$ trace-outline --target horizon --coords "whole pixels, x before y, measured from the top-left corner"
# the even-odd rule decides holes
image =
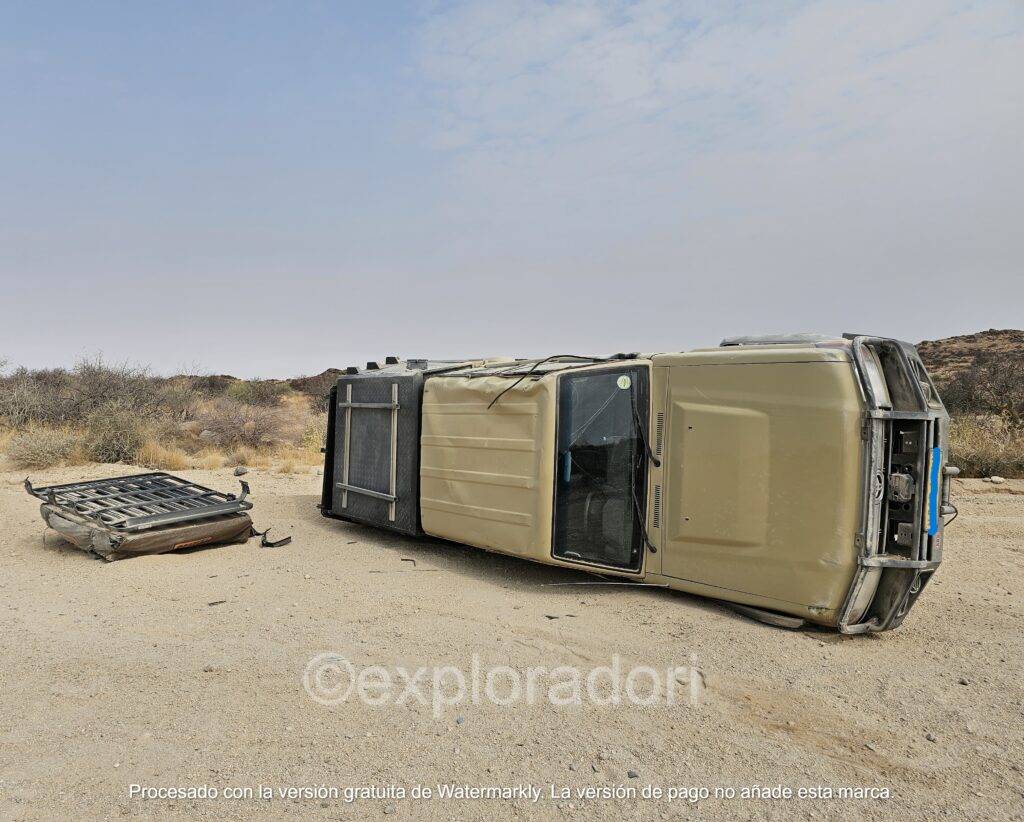
[[[341,371],[350,366],[364,367],[365,361],[353,361],[327,367],[316,372],[285,375],[259,374],[241,376],[231,371],[214,371],[195,364],[178,370],[158,371],[148,364],[130,359],[116,359],[105,357],[101,351],[83,355],[79,360],[67,365],[42,366],[40,370],[48,368],[60,368],[71,370],[82,360],[100,360],[111,366],[125,365],[145,370],[149,376],[160,379],[213,377],[243,380],[267,380],[279,382],[315,378],[331,371]],[[1018,333],[1024,335],[1024,329],[1010,328],[990,328],[971,332],[910,342],[916,346],[925,344],[958,340],[988,334]],[[30,367],[0,359],[0,377],[10,373],[19,368]],[[435,357],[414,355],[397,355],[400,360],[415,359],[439,359]],[[639,352],[645,355],[667,353],[680,353],[693,348],[674,351],[651,351]],[[693,347],[708,348],[716,347],[718,342]],[[379,354],[374,361],[383,362],[384,357],[392,354]],[[519,356],[512,354],[490,354],[489,356]],[[599,352],[596,356],[609,355],[613,352]],[[804,331],[792,333],[817,333]]]
[[[783,0],[770,4],[596,0],[566,3],[466,1],[387,4],[194,4],[168,7],[13,2],[0,11],[0,91],[6,116],[0,139],[5,185],[0,192],[0,275],[4,297],[0,358],[29,368],[68,367],[85,355],[141,363],[164,375],[192,368],[244,377],[312,374],[385,356],[546,355],[716,346],[723,337],[787,329],[868,331],[914,341],[1019,326],[1024,298],[1024,234],[1016,223],[1024,186],[1024,9],[1012,0],[859,3],[852,0]]]

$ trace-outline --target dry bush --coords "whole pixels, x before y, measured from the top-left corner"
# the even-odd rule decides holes
[[[267,454],[247,446],[241,446],[236,448],[228,455],[227,459],[228,463],[237,466],[257,467],[264,468],[270,466],[270,460]]]
[[[166,399],[159,380],[151,377],[147,369],[126,363],[107,365],[100,356],[93,359],[83,359],[75,367],[72,373],[74,390],[79,404],[78,415],[85,416],[114,404],[138,417],[155,415],[160,412]]]
[[[208,432],[213,443],[223,448],[232,448],[244,445],[255,449],[272,445],[281,440],[286,424],[281,415],[275,409],[243,405],[231,400],[223,399],[207,403],[198,413],[197,418],[203,429],[200,436]]]
[[[182,422],[194,419],[203,395],[187,379],[173,378],[163,382],[160,386],[158,399],[159,415],[172,418],[177,421]]]
[[[233,450],[228,456],[228,461],[238,466],[253,466],[258,457],[258,453],[255,449],[246,446],[242,446]]]
[[[75,454],[78,438],[73,432],[67,429],[50,428],[33,426],[10,436],[5,449],[9,459],[17,468],[34,469],[45,468],[70,461]]]
[[[214,398],[223,396],[232,385],[238,382],[237,378],[227,375],[211,375],[191,374],[182,376],[187,381],[190,387],[204,398]]]
[[[95,411],[88,417],[85,444],[85,451],[89,458],[96,462],[105,463],[134,463],[139,450],[145,442],[145,437],[134,411],[115,404],[110,404]]]
[[[286,459],[281,462],[279,462],[275,468],[275,472],[286,474],[295,473],[299,470],[297,465],[292,459]]]
[[[206,449],[198,454],[193,460],[195,467],[202,468],[208,470],[216,470],[224,467],[226,463],[225,455],[215,449]]]
[[[952,415],[965,417],[969,415],[992,415],[1008,420],[1011,426],[1018,429],[1024,427],[1024,360],[990,356],[977,357],[970,367],[958,373],[953,377],[937,385],[944,404]]]
[[[241,404],[271,407],[276,406],[288,389],[285,385],[271,380],[253,379],[255,380],[239,380],[228,387],[226,393],[227,397]]]
[[[52,369],[31,370],[22,368],[0,379],[0,414],[11,427],[20,428],[34,424],[54,426],[74,425],[112,403],[129,411],[137,418],[153,419],[162,416],[186,418],[195,404],[198,395],[190,386],[179,381],[156,379],[144,368],[127,364],[107,364],[100,358],[81,360],[72,370]]]
[[[190,468],[192,464],[192,459],[190,455],[176,446],[168,446],[151,439],[143,443],[136,453],[136,461],[139,465],[150,468],[165,470],[180,470]]]
[[[29,371],[23,368],[0,380],[0,414],[12,428],[23,428],[34,424],[58,426],[75,420],[78,403],[73,387],[71,375],[61,369]]]
[[[950,463],[960,468],[965,477],[984,477],[995,475],[1006,477],[1024,477],[1024,430],[1003,417],[974,415],[952,418],[950,430]]]
[[[281,446],[273,454],[275,469],[281,473],[289,473],[297,471],[302,471],[310,467],[322,465],[323,457],[320,453],[306,448],[293,446]]]
[[[307,424],[301,440],[302,447],[320,454],[320,449],[324,447],[326,443],[328,416],[326,413],[312,415]]]

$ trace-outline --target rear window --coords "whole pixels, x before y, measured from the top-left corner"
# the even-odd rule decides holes
[[[648,399],[648,377],[646,368],[629,367],[567,374],[560,377],[559,396],[553,556],[564,560],[628,570],[640,570],[643,553],[643,517],[647,463],[642,437],[647,437]]]

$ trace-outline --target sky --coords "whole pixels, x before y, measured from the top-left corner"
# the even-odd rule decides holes
[[[724,336],[785,331],[864,332],[917,341],[990,328],[1024,327],[1024,3],[1019,0],[759,0],[352,2],[67,2],[0,0],[0,359],[30,367],[67,366],[86,355],[149,365],[156,371],[285,377],[384,358],[676,351],[717,344]]]

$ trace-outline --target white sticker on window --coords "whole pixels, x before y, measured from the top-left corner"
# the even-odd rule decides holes
[[[631,378],[627,375],[620,375],[617,380],[617,384],[619,388],[624,390],[629,388],[631,385]]]

